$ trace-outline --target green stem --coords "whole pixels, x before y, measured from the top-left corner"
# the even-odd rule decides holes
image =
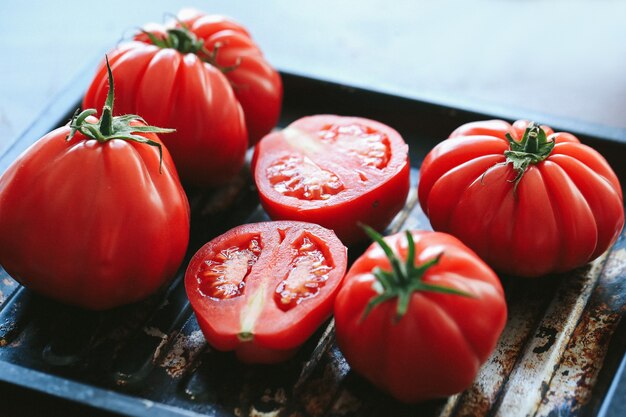
[[[109,87],[106,100],[102,110],[102,116],[97,122],[92,123],[87,120],[88,117],[96,113],[96,109],[86,109],[81,112],[78,109],[74,114],[69,125],[70,131],[66,139],[68,141],[72,140],[77,132],[88,138],[94,139],[101,143],[116,139],[141,143],[158,148],[161,171],[163,151],[161,143],[150,139],[137,133],[169,133],[174,131],[174,129],[166,129],[152,126],[148,126],[146,122],[140,117],[136,115],[131,115],[113,116],[114,94],[114,83],[113,74],[107,57],[105,56],[106,65],[108,73],[108,77]],[[143,123],[145,125],[132,125],[136,121]]]
[[[506,158],[505,164],[511,164],[517,176],[510,182],[515,182],[515,189],[516,189],[524,174],[530,165],[537,164],[548,158],[552,151],[555,145],[554,140],[548,140],[546,133],[536,122],[530,122],[521,140],[517,141],[507,132],[506,137],[509,143],[509,149],[503,153]]]
[[[364,320],[374,307],[392,299],[397,299],[395,320],[399,321],[408,311],[413,292],[435,292],[470,297],[474,295],[457,289],[424,282],[423,278],[428,270],[439,263],[443,254],[442,253],[416,267],[415,262],[415,244],[410,232],[406,231],[407,243],[407,258],[403,264],[393,250],[387,243],[382,236],[369,226],[361,225],[366,233],[383,249],[392,267],[392,271],[387,271],[377,268],[372,272],[382,287],[382,292],[370,300],[363,313],[360,320]]]
[[[102,115],[100,121],[100,132],[104,138],[105,137],[110,136],[113,132],[113,122],[112,109],[105,105],[103,108]]]
[[[205,47],[204,40],[199,38],[186,26],[181,22],[179,22],[180,27],[171,28],[167,29],[165,37],[161,38],[152,33],[142,30],[142,33],[146,35],[152,44],[164,49],[170,48],[178,51],[183,54],[191,53],[195,54],[203,61],[208,63],[219,70],[223,73],[227,73],[236,69],[241,65],[241,57],[237,57],[235,64],[230,66],[221,66],[217,64],[217,55],[219,50],[222,45],[220,42],[215,43],[212,52]]]

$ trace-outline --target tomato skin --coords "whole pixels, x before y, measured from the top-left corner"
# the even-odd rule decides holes
[[[177,20],[165,25],[146,25],[145,30],[160,39],[165,37],[168,29],[186,27],[192,35],[204,41],[203,48],[195,52],[180,52],[176,49],[156,47],[145,33],[138,34],[132,42],[123,43],[107,54],[116,80],[116,114],[141,114],[150,124],[177,129],[174,133],[164,136],[163,140],[172,155],[183,183],[190,186],[205,187],[225,183],[238,173],[244,164],[246,149],[257,141],[275,126],[281,111],[283,90],[280,75],[267,61],[244,27],[226,17],[206,14],[192,9],[182,9]],[[100,108],[107,95],[107,70],[102,62],[83,99],[83,108]]]
[[[363,318],[364,311],[371,299],[379,295],[379,284],[372,271],[377,267],[389,271],[391,266],[383,251],[377,244],[373,244],[357,259],[348,272],[336,300],[334,310],[337,342],[351,368],[375,385],[402,402],[413,403],[429,399],[444,397],[460,392],[472,383],[482,363],[486,361],[493,350],[506,322],[507,311],[503,290],[495,273],[469,249],[454,237],[438,232],[412,231],[416,251],[415,266],[420,265],[442,252],[443,254],[438,264],[429,268],[423,277],[424,283],[440,285],[470,293],[472,297],[423,291],[412,293],[406,314],[400,320],[396,319],[397,299],[388,300],[376,306]],[[407,240],[404,232],[383,238],[404,262],[407,255]]]
[[[66,126],[50,132],[25,151],[0,178],[0,263],[13,278],[30,289],[57,300],[89,309],[102,310],[138,301],[153,293],[172,278],[183,260],[189,237],[189,206],[170,155],[164,147],[160,174],[159,151],[153,146],[115,139],[101,144],[78,133],[70,140],[65,141],[70,129]],[[141,135],[161,144],[155,133],[140,133]]]
[[[297,350],[331,314],[335,297],[345,273],[347,261],[346,249],[333,232],[315,224],[301,222],[283,221],[246,224],[234,228],[209,242],[199,249],[189,263],[185,276],[185,285],[188,297],[199,324],[207,340],[215,349],[223,351],[234,351],[241,361],[254,363],[273,363],[283,361],[292,356]],[[297,268],[296,258],[297,247],[306,237],[324,254],[324,260],[330,267],[327,278],[312,297],[302,299],[290,309],[281,309],[275,298],[280,282]],[[207,294],[207,283],[209,275],[202,272],[213,267],[222,254],[229,252],[237,254],[246,253],[246,249],[232,252],[232,248],[247,248],[252,240],[258,242],[257,258],[251,261],[249,256],[246,260],[249,269],[243,280],[241,276],[241,263],[213,282],[222,285],[239,273],[237,280],[241,294],[224,296],[219,293]]]
[[[178,17],[181,23],[187,26],[200,38],[205,40],[206,49],[213,51],[217,46],[218,50],[216,56],[217,64],[224,68],[234,68],[224,73],[232,85],[235,94],[244,111],[250,146],[255,144],[275,127],[281,112],[283,92],[282,80],[279,73],[265,58],[261,50],[244,27],[227,17],[219,15],[208,15],[195,9],[187,8],[179,12]]]
[[[273,220],[295,220],[312,222],[333,230],[346,246],[355,244],[367,239],[358,223],[367,224],[377,230],[383,230],[404,206],[410,186],[410,165],[408,157],[408,147],[399,134],[391,128],[379,122],[362,118],[331,115],[317,115],[302,118],[292,123],[282,131],[269,134],[256,146],[252,164],[255,182],[259,191],[261,204]],[[339,177],[346,189],[326,200],[306,200],[282,194],[276,190],[267,174],[268,170],[277,159],[296,155],[303,155]],[[380,170],[363,166],[351,156],[335,151],[334,145],[320,145],[315,138],[328,125],[339,126],[349,126],[354,125],[365,126],[388,137],[390,157],[386,166]],[[361,182],[357,176],[356,171],[363,171],[369,178],[367,183]],[[312,143],[311,149],[305,149],[310,145],[300,145],[305,142]]]
[[[170,152],[183,183],[200,187],[216,185],[226,182],[238,173],[243,166],[247,145],[247,135],[243,112],[225,76],[216,68],[201,61],[197,55],[191,53],[183,54],[173,49],[163,49],[145,42],[132,41],[121,45],[108,53],[109,60],[116,82],[116,93],[115,114],[140,114],[150,124],[176,129],[176,131],[163,137],[163,141]],[[106,66],[102,62],[83,99],[83,108],[101,108],[106,98],[108,87]]]
[[[530,277],[563,272],[582,266],[604,253],[616,240],[624,225],[623,197],[619,180],[606,161],[598,152],[583,144],[572,134],[563,132],[554,133],[550,128],[543,126],[549,140],[555,142],[552,152],[544,161],[529,166],[516,187],[514,181],[516,174],[511,164],[505,164],[504,152],[510,148],[504,134],[508,133],[519,142],[529,122],[517,121],[512,126],[502,120],[469,123],[460,127],[430,152],[425,159],[420,171],[419,200],[434,229],[453,234],[475,251],[493,268],[507,274]]]

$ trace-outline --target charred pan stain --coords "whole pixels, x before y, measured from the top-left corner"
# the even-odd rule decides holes
[[[556,340],[557,330],[553,328],[549,327],[541,326],[535,338],[538,338],[546,339],[544,345],[538,346],[533,349],[533,353],[540,354],[547,352],[554,344]]]
[[[18,329],[17,328],[17,322],[13,320],[8,319],[1,323],[0,324],[0,347],[7,346],[12,340],[16,334]]]
[[[195,358],[205,346],[206,344],[205,340],[200,330],[198,330],[188,335],[180,334],[176,339],[172,348],[164,359],[161,365],[171,377],[178,378],[182,376],[187,368],[192,365]]]

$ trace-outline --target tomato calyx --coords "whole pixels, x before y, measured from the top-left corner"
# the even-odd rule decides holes
[[[160,37],[150,32],[144,30],[140,31],[147,36],[152,44],[163,49],[174,49],[183,54],[191,53],[196,55],[203,61],[208,63],[219,70],[223,73],[229,72],[235,69],[240,65],[241,57],[238,57],[236,63],[230,66],[219,66],[217,60],[217,55],[219,50],[222,45],[218,41],[214,46],[213,50],[209,51],[205,46],[204,40],[199,38],[183,23],[179,21],[179,26],[167,29],[164,36]]]
[[[146,121],[139,116],[130,114],[113,117],[114,93],[114,81],[112,71],[108,61],[108,57],[105,57],[108,74],[109,87],[107,97],[102,110],[102,116],[96,123],[87,122],[87,118],[97,113],[95,109],[76,110],[69,124],[70,131],[65,140],[70,141],[74,136],[78,132],[89,138],[96,140],[100,143],[104,143],[111,140],[116,139],[138,142],[153,146],[158,148],[160,165],[159,170],[161,171],[163,152],[161,143],[149,139],[135,133],[169,133],[174,131],[174,129],[161,128],[147,125]],[[143,123],[143,125],[130,125],[134,120]]]
[[[403,264],[391,247],[384,241],[383,236],[368,226],[362,225],[364,230],[384,251],[392,267],[392,271],[386,271],[377,266],[372,272],[381,287],[375,288],[379,294],[368,302],[360,320],[364,320],[374,307],[391,299],[397,298],[397,304],[395,322],[399,321],[407,312],[412,294],[416,292],[434,292],[469,297],[474,297],[469,293],[453,288],[424,282],[423,278],[427,270],[436,265],[440,262],[443,252],[431,259],[418,266],[415,266],[415,243],[410,232],[406,231],[408,250],[406,260]]]
[[[140,31],[147,36],[152,44],[163,49],[174,49],[184,54],[191,53],[196,54],[204,48],[204,42],[202,39],[198,39],[196,35],[189,30],[185,26],[181,24],[181,27],[167,28],[165,36],[159,37],[152,33],[144,30]]]
[[[512,164],[513,168],[516,172],[516,177],[510,182],[514,182],[516,188],[529,166],[543,161],[549,156],[555,146],[555,142],[547,139],[546,132],[535,122],[530,122],[521,140],[517,141],[507,132],[506,137],[509,143],[510,149],[504,152],[506,159],[505,164]]]

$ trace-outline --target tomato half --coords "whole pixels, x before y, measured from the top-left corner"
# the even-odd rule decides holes
[[[253,161],[254,176],[262,205],[272,219],[300,220],[316,223],[333,230],[344,243],[350,245],[366,238],[358,223],[367,224],[378,230],[384,229],[404,206],[410,185],[410,166],[408,158],[408,147],[397,131],[381,123],[363,118],[328,115],[316,115],[297,120],[281,131],[269,134],[256,146]]]
[[[153,293],[172,278],[183,260],[189,239],[189,206],[171,157],[155,132],[162,131],[148,126],[134,117],[111,118],[110,105],[100,120],[88,116],[90,110],[74,117],[70,125],[54,130],[37,141],[20,156],[0,178],[0,263],[13,278],[32,290],[61,301],[91,309],[101,310],[140,300]]]
[[[183,10],[179,20],[166,25],[149,25],[131,42],[126,42],[109,52],[109,60],[116,79],[117,109],[119,114],[140,114],[151,124],[175,128],[175,132],[163,138],[176,164],[180,176],[184,183],[194,186],[208,186],[223,183],[232,178],[243,167],[249,132],[252,143],[274,126],[280,112],[282,96],[282,84],[279,75],[264,58],[260,50],[242,26],[221,16],[207,15],[191,10]],[[83,107],[100,107],[106,95],[106,69],[103,63],[99,68],[83,100]]]
[[[248,224],[239,226],[205,244],[190,261],[185,277],[186,291],[199,324],[208,342],[215,348],[222,351],[233,351],[244,362],[269,363],[281,361],[290,357],[331,314],[335,296],[345,273],[347,260],[346,249],[333,232],[315,224],[285,221]]]
[[[351,368],[375,385],[401,401],[411,403],[455,394],[467,388],[475,378],[479,369],[494,349],[505,324],[507,315],[505,297],[497,276],[480,258],[457,239],[449,235],[437,232],[413,231],[408,234],[400,233],[386,237],[382,240],[393,260],[378,243],[374,243],[353,264],[336,299],[334,310],[337,342]]]
[[[583,265],[598,257],[615,242],[624,224],[623,196],[618,179],[606,161],[597,151],[583,144],[572,134],[563,132],[555,133],[548,127],[520,121],[512,125],[500,120],[471,123],[461,126],[427,155],[420,170],[419,200],[434,229],[455,235],[476,252],[495,269],[502,272],[522,276],[539,276],[550,273],[567,271]]]

